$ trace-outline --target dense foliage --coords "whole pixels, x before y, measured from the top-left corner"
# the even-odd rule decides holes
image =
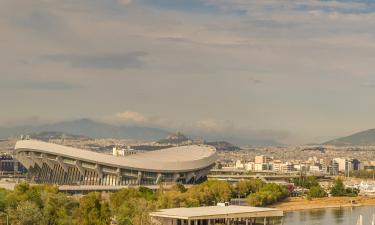
[[[243,180],[239,181],[236,185],[233,186],[233,197],[245,197],[252,193],[254,193],[260,190],[261,187],[265,184],[262,180],[258,179],[252,179],[248,180]]]
[[[201,184],[193,186],[187,189],[183,185],[178,184],[167,190],[161,189],[156,192],[144,187],[136,188],[123,189],[111,194],[93,192],[83,196],[77,197],[69,196],[58,191],[56,187],[45,185],[31,185],[24,183],[17,185],[13,191],[9,191],[4,189],[0,189],[0,215],[0,222],[5,214],[9,215],[10,224],[25,225],[105,225],[110,224],[111,220],[116,220],[119,225],[151,225],[149,213],[159,208],[184,207],[189,207],[209,205],[214,205],[219,202],[224,202],[228,201],[233,197],[239,196],[244,197],[248,196],[248,201],[253,205],[265,205],[274,203],[288,196],[287,188],[276,184],[266,184],[258,179],[240,181],[237,185],[230,185],[228,182],[216,180],[210,180]]]
[[[375,170],[353,170],[355,171],[351,171],[350,174],[351,177],[362,178],[362,179],[375,178]]]
[[[317,178],[314,176],[302,176],[293,179],[293,181],[294,185],[300,187],[304,188],[309,189],[306,194],[306,196],[308,199],[317,198],[327,197],[328,194],[327,193],[320,185]]]
[[[292,179],[295,186],[297,186],[309,189],[312,187],[319,186],[319,184],[317,178],[314,176],[301,176],[297,178]]]
[[[287,187],[275,184],[276,183],[268,183],[266,184],[265,184],[260,188],[258,192],[253,193],[248,196],[247,201],[248,204],[254,206],[264,206],[275,203],[279,201],[288,197],[288,191]]]
[[[309,199],[314,198],[318,198],[327,197],[327,194],[325,190],[319,185],[315,186],[312,186],[307,194],[307,196]]]
[[[344,185],[342,180],[340,178],[336,180],[334,186],[332,187],[330,192],[332,196],[346,196],[353,197],[358,196],[359,190],[354,188],[345,188],[345,185]]]
[[[9,217],[11,224],[28,225],[38,224],[39,225],[46,225],[59,224],[57,225],[73,224],[73,215],[78,206],[77,200],[66,195],[58,192],[57,188],[45,185],[31,186],[25,183],[23,183],[16,186],[14,191],[8,191],[4,189],[0,189],[0,212],[5,213],[10,216]]]

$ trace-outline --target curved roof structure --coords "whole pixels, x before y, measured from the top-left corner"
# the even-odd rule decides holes
[[[119,157],[101,153],[85,150],[34,140],[23,140],[17,142],[15,148],[16,154],[23,152],[35,152],[55,155],[71,159],[119,168],[132,169],[157,172],[180,172],[193,171],[205,168],[215,163],[217,156],[215,148],[210,146],[202,145],[192,145],[175,147],[159,150],[141,153],[123,157]]]

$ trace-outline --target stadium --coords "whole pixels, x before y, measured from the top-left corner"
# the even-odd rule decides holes
[[[203,145],[192,145],[173,147],[160,150],[145,152],[127,156],[117,156],[64,146],[51,143],[34,140],[21,140],[16,143],[15,148],[16,158],[28,169],[27,178],[30,182],[64,185],[126,186],[137,185],[156,185],[162,183],[168,183],[179,182],[185,184],[199,183],[205,180],[208,172],[214,165],[217,158],[217,154],[214,147]]]

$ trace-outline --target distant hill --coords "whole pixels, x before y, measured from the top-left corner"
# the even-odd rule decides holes
[[[364,131],[353,134],[352,135],[336,139],[324,143],[322,144],[329,145],[343,146],[358,145],[375,145],[375,129],[371,129]]]
[[[228,142],[237,145],[268,146],[281,146],[281,144],[275,140],[262,138],[258,136],[249,134],[236,134],[204,132],[191,132],[187,134],[191,139],[180,133],[176,133],[170,136],[170,131],[161,128],[153,127],[114,125],[87,119],[80,119],[74,120],[41,125],[30,125],[7,127],[0,127],[0,139],[4,139],[21,135],[32,134],[36,134],[44,136],[39,139],[48,139],[48,135],[59,135],[66,134],[83,136],[91,138],[104,138],[127,139],[150,141],[158,141],[161,143],[169,142],[170,144],[174,144],[182,142],[188,142],[192,139],[197,140],[205,140],[208,142]]]
[[[178,133],[173,133],[169,135],[165,138],[158,141],[157,142],[157,143],[162,144],[180,144],[185,143],[192,140],[188,138],[183,134],[180,132],[176,132]]]
[[[70,134],[62,132],[54,132],[56,131],[51,132],[45,131],[47,132],[42,132],[29,134],[30,138],[33,139],[45,141],[47,141],[51,139],[65,139],[86,140],[91,139],[87,137],[82,135],[78,135]]]
[[[230,143],[225,141],[218,141],[216,142],[207,142],[204,144],[210,145],[216,148],[217,151],[236,151],[241,149],[241,148]]]
[[[99,122],[88,119],[78,119],[80,120],[66,121],[57,123],[41,125],[37,126],[27,126],[5,127],[0,127],[0,139],[25,134],[31,134],[43,132],[60,132],[77,135],[81,135],[93,138],[107,138],[130,139],[135,139],[139,140],[152,141],[160,139],[168,135],[171,132],[158,128],[147,127],[127,126],[118,126]]]
[[[180,132],[176,132],[178,133],[173,133],[169,135],[164,139],[157,141],[157,143],[162,144],[172,145],[179,144],[193,144],[193,143],[197,144],[201,144],[203,143],[214,147],[219,151],[233,151],[240,150],[241,148],[230,143],[225,141],[216,141],[206,142],[202,140],[193,140],[187,137],[182,133]]]

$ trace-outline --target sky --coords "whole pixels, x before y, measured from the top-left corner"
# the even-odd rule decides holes
[[[90,118],[111,123],[158,127],[189,132],[202,132],[236,136],[272,139],[288,144],[315,143],[375,127],[375,5],[372,1],[264,0],[36,0],[0,0],[0,127],[21,124],[35,124],[81,118]]]

